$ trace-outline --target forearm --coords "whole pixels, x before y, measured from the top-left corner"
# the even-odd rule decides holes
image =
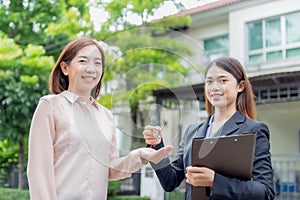
[[[124,157],[114,158],[110,161],[109,172],[109,180],[116,180],[125,178],[131,176],[131,174],[137,171],[142,167],[144,166],[144,165],[141,160],[138,150],[134,150]]]
[[[175,156],[173,161],[171,163],[169,157],[165,158],[159,162],[160,163],[155,164],[151,162],[150,163],[153,169],[154,169],[163,189],[168,192],[172,191],[177,187],[178,187],[184,178],[185,177],[182,159],[182,150],[179,150],[177,154]],[[158,149],[164,147],[164,145],[163,140],[161,143],[151,148]]]
[[[168,159],[164,159],[161,163],[165,163],[161,165],[165,167],[155,170],[157,176],[161,184],[161,185],[166,192],[170,192],[177,188],[183,180],[184,178],[184,172],[182,171],[180,172],[175,170],[173,166],[169,163],[167,166]],[[154,169],[152,162],[151,164]]]

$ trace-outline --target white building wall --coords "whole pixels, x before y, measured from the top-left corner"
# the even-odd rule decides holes
[[[141,192],[140,196],[144,197],[148,197],[152,200],[164,200],[164,191],[160,184],[158,179],[154,171],[150,165],[149,163],[148,165],[147,165],[141,169],[141,186],[140,190]]]
[[[274,0],[274,1],[253,7],[246,8],[235,11],[229,14],[229,26],[230,56],[237,58],[244,66],[246,59],[246,54],[245,54],[247,46],[246,47],[248,38],[246,38],[246,23],[267,18],[284,14],[300,10],[300,4],[299,0]]]
[[[122,113],[114,113],[114,118],[117,130],[116,129],[117,140],[117,144],[120,151],[120,156],[127,155],[129,151],[130,152],[132,137],[132,127],[130,121],[130,113],[126,112]]]
[[[300,140],[299,136],[300,126],[300,101],[291,101],[289,102],[276,103],[268,104],[261,104],[257,106],[258,114],[258,120],[264,121],[269,126],[270,130],[270,134],[271,154],[296,154],[300,153],[299,150],[299,140]]]
[[[204,45],[203,41],[206,39],[212,38],[217,36],[224,35],[228,34],[228,24],[226,20],[221,22],[215,23],[208,26],[198,26],[192,27],[188,30],[180,34],[176,34],[174,37],[179,41],[189,46],[189,47],[194,53],[193,55],[185,57],[188,66],[194,67],[189,76],[189,80],[191,84],[195,84],[204,82],[204,78],[203,73],[206,67],[206,63],[210,61],[209,60],[206,53],[204,49]]]

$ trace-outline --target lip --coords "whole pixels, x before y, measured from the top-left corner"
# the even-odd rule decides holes
[[[93,76],[82,76],[83,79],[90,80],[95,80],[97,78]]]
[[[224,95],[219,93],[215,93],[210,95],[212,96],[210,97],[219,97]]]

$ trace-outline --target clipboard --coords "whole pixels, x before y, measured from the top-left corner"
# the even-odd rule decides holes
[[[194,138],[192,142],[192,166],[207,167],[211,169],[220,174],[228,177],[237,178],[241,180],[250,180],[252,176],[253,163],[254,157],[256,138],[256,132],[248,132],[238,135],[234,135],[222,137],[206,138]],[[208,200],[210,195],[210,187],[198,187],[192,186],[192,200]]]

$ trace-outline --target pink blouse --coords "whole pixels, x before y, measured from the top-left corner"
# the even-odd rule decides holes
[[[119,158],[119,150],[116,144],[116,128],[113,119],[112,113],[92,99],[89,103],[82,97],[80,97],[68,91],[65,91],[57,95],[48,95],[41,98],[34,114],[30,128],[28,162],[27,172],[30,191],[31,200],[106,200],[108,180],[122,179],[129,176],[143,166],[137,150],[132,151],[127,155],[123,157]]]

